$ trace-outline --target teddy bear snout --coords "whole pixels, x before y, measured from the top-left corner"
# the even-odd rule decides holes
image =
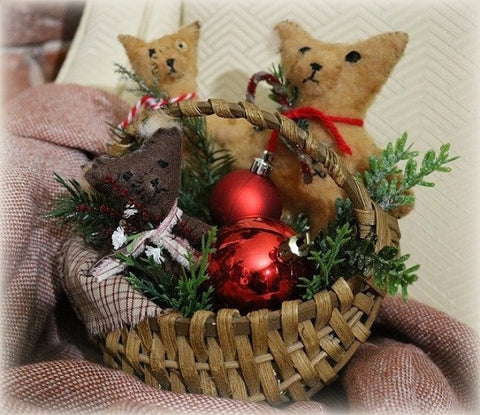
[[[176,72],[175,65],[175,59],[173,58],[168,58],[167,60],[166,58],[166,63],[169,69],[169,74],[174,73]]]
[[[315,77],[315,75],[322,69],[322,65],[316,62],[312,62],[311,64],[310,62],[311,71],[310,75],[306,78],[303,79],[302,83],[306,83],[306,82],[310,81],[314,83],[319,84],[318,78],[317,80]]]

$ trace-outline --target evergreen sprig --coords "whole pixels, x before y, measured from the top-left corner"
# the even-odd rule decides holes
[[[234,158],[228,150],[220,149],[216,149],[213,142],[208,135],[205,117],[184,118],[183,123],[186,135],[192,149],[190,157],[186,160],[182,168],[181,181],[182,185],[180,190],[179,201],[179,206],[187,215],[199,218],[208,223],[212,222],[209,210],[209,199],[214,186],[221,178],[231,170]]]
[[[59,219],[62,224],[70,226],[73,232],[80,234],[85,238],[86,242],[94,246],[99,246],[105,243],[110,237],[122,216],[123,208],[120,210],[115,201],[96,191],[86,192],[77,180],[71,179],[67,181],[56,173],[54,173],[56,181],[66,190],[66,194],[60,195],[53,203],[53,210],[46,215],[46,217]]]
[[[448,143],[441,146],[438,154],[433,150],[429,150],[423,157],[420,167],[416,159],[419,155],[418,151],[411,150],[411,145],[407,146],[408,135],[404,133],[394,144],[389,143],[379,156],[371,156],[369,160],[369,169],[362,174],[357,176],[365,185],[372,199],[385,211],[391,211],[405,205],[414,204],[415,198],[409,190],[416,186],[433,187],[434,183],[424,179],[433,172],[449,172],[451,169],[445,165],[459,158],[449,156],[450,144]],[[404,170],[399,167],[400,162],[404,162]]]
[[[344,225],[336,229],[333,236],[326,234],[323,237],[316,240],[314,246],[310,251],[309,259],[315,263],[316,269],[314,273],[311,277],[300,277],[298,287],[305,290],[303,297],[305,299],[309,299],[313,298],[314,294],[318,292],[322,289],[331,286],[337,277],[335,270],[341,263],[345,261],[345,257],[342,257],[342,251],[345,245],[351,240],[352,228],[350,224],[346,223]]]
[[[291,220],[287,220],[290,218],[285,219],[286,224],[287,224],[293,228],[297,234],[305,234],[310,231],[310,221],[307,215],[301,213]]]
[[[171,299],[175,294],[175,290],[177,277],[173,274],[168,273],[165,269],[164,265],[156,262],[152,258],[142,257],[135,258],[129,255],[119,253],[116,257],[127,266],[127,271],[125,275],[126,279],[131,283],[134,289],[145,294],[154,302],[162,308],[167,308],[171,307]]]
[[[213,251],[213,243],[216,237],[216,229],[214,226],[208,233],[206,238],[202,236],[201,247],[201,258],[194,262],[191,255],[187,258],[189,262],[189,272],[183,268],[184,273],[180,278],[176,287],[176,295],[171,300],[172,307],[181,311],[184,316],[189,317],[199,310],[212,310],[212,295],[215,288],[211,285],[205,284],[209,277],[207,271],[209,263],[209,256]]]
[[[276,103],[281,105],[280,109],[284,110],[293,107],[297,98],[298,92],[297,88],[291,85],[289,81],[284,77],[283,66],[280,64],[277,65],[273,64],[269,72],[280,82],[280,85],[276,84],[271,87],[270,91],[269,98]]]
[[[134,86],[128,87],[127,91],[139,96],[148,95],[152,96],[159,99],[167,99],[169,98],[168,94],[164,91],[157,85],[151,86],[147,85],[144,79],[134,71],[129,70],[121,64],[114,63],[115,68],[115,72],[121,75],[121,79],[132,82]]]
[[[374,281],[377,286],[386,290],[391,295],[395,295],[400,287],[403,299],[405,300],[408,296],[408,286],[415,282],[418,278],[415,272],[420,268],[419,264],[407,268],[406,262],[410,257],[409,253],[399,257],[399,250],[397,247],[387,246],[374,255],[373,267]]]
[[[391,295],[395,295],[400,288],[404,300],[408,295],[408,288],[417,278],[415,272],[419,269],[419,265],[407,267],[406,263],[410,256],[408,254],[401,256],[398,247],[386,246],[377,253],[375,247],[375,236],[360,239],[354,217],[352,204],[349,199],[344,200],[338,199],[336,203],[336,219],[328,224],[327,230],[320,232],[314,241],[310,254],[310,259],[314,265],[315,269],[311,277],[302,277],[299,281],[298,287],[303,291],[303,299],[307,300],[313,298],[313,295],[323,289],[329,288],[340,275],[346,279],[356,276],[368,278],[373,275],[375,284],[380,288],[385,290]]]
[[[213,287],[205,283],[209,278],[207,271],[209,254],[214,250],[212,246],[216,236],[216,228],[213,227],[201,241],[201,257],[195,260],[191,254],[187,258],[189,265],[188,270],[182,267],[180,275],[167,272],[164,264],[159,264],[152,259],[141,256],[135,258],[129,255],[121,254],[116,255],[127,267],[125,275],[127,280],[131,283],[134,289],[146,295],[155,303],[163,308],[172,308],[178,310],[186,317],[191,317],[196,310],[210,310],[212,306],[212,299]]]

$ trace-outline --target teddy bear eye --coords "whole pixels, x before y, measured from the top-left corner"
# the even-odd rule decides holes
[[[186,51],[188,48],[187,43],[185,41],[181,40],[176,40],[175,45],[176,48],[181,51]]]
[[[311,50],[311,47],[305,46],[301,48],[300,47],[299,51],[302,55],[306,53],[307,51]]]
[[[347,62],[354,63],[358,62],[361,58],[361,56],[359,52],[355,51],[350,51],[345,57],[345,61]]]

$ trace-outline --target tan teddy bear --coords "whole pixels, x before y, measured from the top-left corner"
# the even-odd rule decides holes
[[[331,44],[322,42],[313,38],[297,24],[290,22],[284,22],[275,26],[281,41],[281,59],[286,79],[297,89],[297,98],[294,106],[298,108],[313,107],[328,116],[340,117],[353,120],[363,120],[368,109],[403,53],[408,40],[407,34],[399,32],[382,34],[365,40],[349,44]],[[276,154],[274,172],[272,177],[282,191],[285,206],[294,213],[303,212],[311,219],[313,233],[324,227],[334,214],[334,201],[340,194],[338,187],[329,177],[316,179],[310,184],[304,184],[296,157],[281,144]],[[370,155],[379,153],[379,149],[363,126],[340,121],[334,124],[347,145],[351,150],[351,155],[340,148],[341,144],[332,138],[333,134],[322,121],[308,120],[308,129],[327,146],[332,146],[342,158],[348,170],[353,173],[367,170]]]
[[[119,126],[127,133],[126,137],[109,145],[109,154],[116,156],[125,154],[141,141],[150,137],[165,123],[163,111],[157,111],[154,106],[161,108],[171,102],[197,98],[197,55],[200,32],[200,25],[198,21],[182,28],[178,31],[153,40],[149,42],[131,35],[122,34],[118,35],[118,39],[124,47],[135,75],[141,78],[147,88],[151,91],[155,91],[158,100],[147,98],[143,104],[144,97],[132,108],[133,112],[126,117]],[[182,156],[187,156],[188,146],[182,145]],[[158,103],[162,101],[162,106]]]
[[[408,41],[408,35],[400,32],[382,34],[362,41],[348,44],[323,42],[314,38],[296,23],[284,20],[275,27],[281,42],[281,61],[285,78],[296,91],[295,109],[307,119],[309,129],[323,144],[334,148],[352,174],[367,169],[369,156],[380,151],[363,126],[363,121],[369,107],[401,57]],[[335,200],[344,194],[329,177],[314,177],[310,184],[305,184],[299,158],[280,141],[274,153],[272,178],[281,192],[284,206],[284,218],[288,215],[294,217],[299,213],[305,213],[310,219],[313,234],[317,234],[335,215]],[[219,124],[213,132],[220,146],[230,149],[238,160],[237,167],[247,168],[252,159],[266,147],[270,132],[258,132],[242,123],[230,123],[223,126]],[[317,115],[311,120],[311,112]]]
[[[136,74],[144,80],[147,86],[160,89],[172,97],[191,92],[197,92],[196,78],[197,74],[197,53],[200,30],[200,22],[195,22],[175,32],[149,42],[130,35],[121,34],[117,37],[124,47],[132,67]]]

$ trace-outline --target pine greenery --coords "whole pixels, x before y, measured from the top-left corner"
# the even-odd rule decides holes
[[[214,226],[201,241],[201,258],[195,261],[192,256],[187,257],[189,264],[189,271],[183,267],[181,276],[166,273],[164,265],[156,263],[153,259],[141,256],[136,258],[119,253],[118,258],[127,265],[126,278],[135,290],[141,292],[162,308],[172,308],[178,310],[186,317],[191,317],[197,310],[210,310],[212,306],[212,300],[213,286],[206,284],[209,278],[207,271],[209,254],[213,251],[212,246],[216,236],[216,230]]]
[[[213,243],[216,237],[216,228],[212,227],[206,238],[202,237],[201,248],[201,256],[200,260],[194,261],[189,256],[189,272],[183,268],[184,273],[180,278],[176,287],[176,296],[172,297],[171,301],[172,307],[182,312],[184,316],[189,317],[199,310],[212,310],[212,296],[214,289],[213,285],[205,284],[209,278],[207,271],[209,263],[209,256],[213,251]]]
[[[386,291],[391,295],[395,295],[400,288],[404,300],[408,295],[408,286],[418,278],[415,273],[419,268],[419,264],[407,268],[406,263],[410,256],[406,255],[400,256],[398,248],[390,246],[385,247],[377,253],[375,249],[375,238],[373,237],[363,239],[359,238],[353,213],[352,204],[349,199],[344,200],[338,199],[336,203],[336,219],[328,225],[327,230],[321,232],[315,239],[311,248],[309,258],[314,264],[315,269],[311,277],[300,277],[298,286],[303,292],[302,299],[307,300],[313,298],[314,294],[331,286],[340,275],[345,279],[357,276],[369,279],[373,274],[375,284]]]
[[[320,291],[324,288],[330,287],[338,276],[334,271],[346,259],[341,254],[345,246],[351,239],[352,227],[347,223],[339,228],[335,229],[335,233],[333,236],[326,234],[322,237],[316,239],[314,248],[310,250],[310,254],[309,259],[315,263],[315,273],[310,277],[300,277],[297,286],[305,289],[303,299],[309,299],[313,298],[314,294]]]
[[[420,152],[411,150],[411,145],[407,146],[408,135],[404,133],[394,144],[389,143],[379,156],[371,156],[369,162],[369,169],[362,174],[357,176],[365,185],[372,199],[384,210],[388,212],[405,205],[414,204],[415,196],[408,191],[415,186],[433,187],[434,183],[424,179],[433,172],[449,172],[451,169],[445,165],[459,158],[449,156],[450,144],[448,143],[441,146],[438,156],[434,150],[427,151],[419,166],[417,160]],[[404,170],[399,167],[400,162],[404,162]]]
[[[182,169],[181,186],[179,198],[179,206],[187,215],[199,218],[208,223],[213,223],[209,211],[209,199],[214,186],[221,178],[231,170],[234,159],[229,150],[215,149],[213,141],[208,136],[205,117],[195,117],[193,118],[185,118],[183,121],[184,129],[190,145],[193,150],[189,159],[184,162]]]
[[[55,173],[55,179],[68,192],[59,196],[53,203],[54,209],[45,216],[48,218],[58,218],[63,225],[71,226],[73,232],[81,235],[85,238],[86,242],[96,247],[105,244],[106,241],[110,239],[111,234],[118,224],[123,212],[112,199],[100,193],[94,191],[88,192],[82,188],[79,182],[73,179],[67,181]]]
[[[298,92],[297,88],[291,85],[289,81],[285,79],[283,71],[283,66],[280,64],[276,65],[272,65],[270,72],[274,77],[278,79],[280,85],[275,85],[271,87],[271,93],[269,94],[269,98],[281,106],[281,109],[285,109],[293,107],[297,98]]]
[[[148,95],[152,96],[159,99],[167,99],[169,98],[168,94],[164,91],[160,89],[158,85],[152,87],[147,85],[142,77],[137,74],[133,71],[129,70],[121,64],[115,63],[115,73],[118,73],[123,80],[132,82],[134,86],[127,88],[127,91],[139,96]]]
[[[409,253],[399,257],[399,249],[391,246],[385,246],[378,254],[374,255],[373,267],[374,283],[379,287],[386,290],[389,295],[395,295],[400,287],[403,299],[406,300],[408,296],[408,286],[418,279],[416,272],[420,267],[419,263],[408,268],[407,267],[406,262],[410,257]]]
[[[153,259],[142,256],[134,259],[132,256],[119,253],[116,257],[128,267],[125,273],[126,278],[131,284],[134,289],[145,294],[154,302],[162,308],[167,308],[171,307],[171,299],[175,294],[176,276],[165,271],[164,265],[157,263]]]

